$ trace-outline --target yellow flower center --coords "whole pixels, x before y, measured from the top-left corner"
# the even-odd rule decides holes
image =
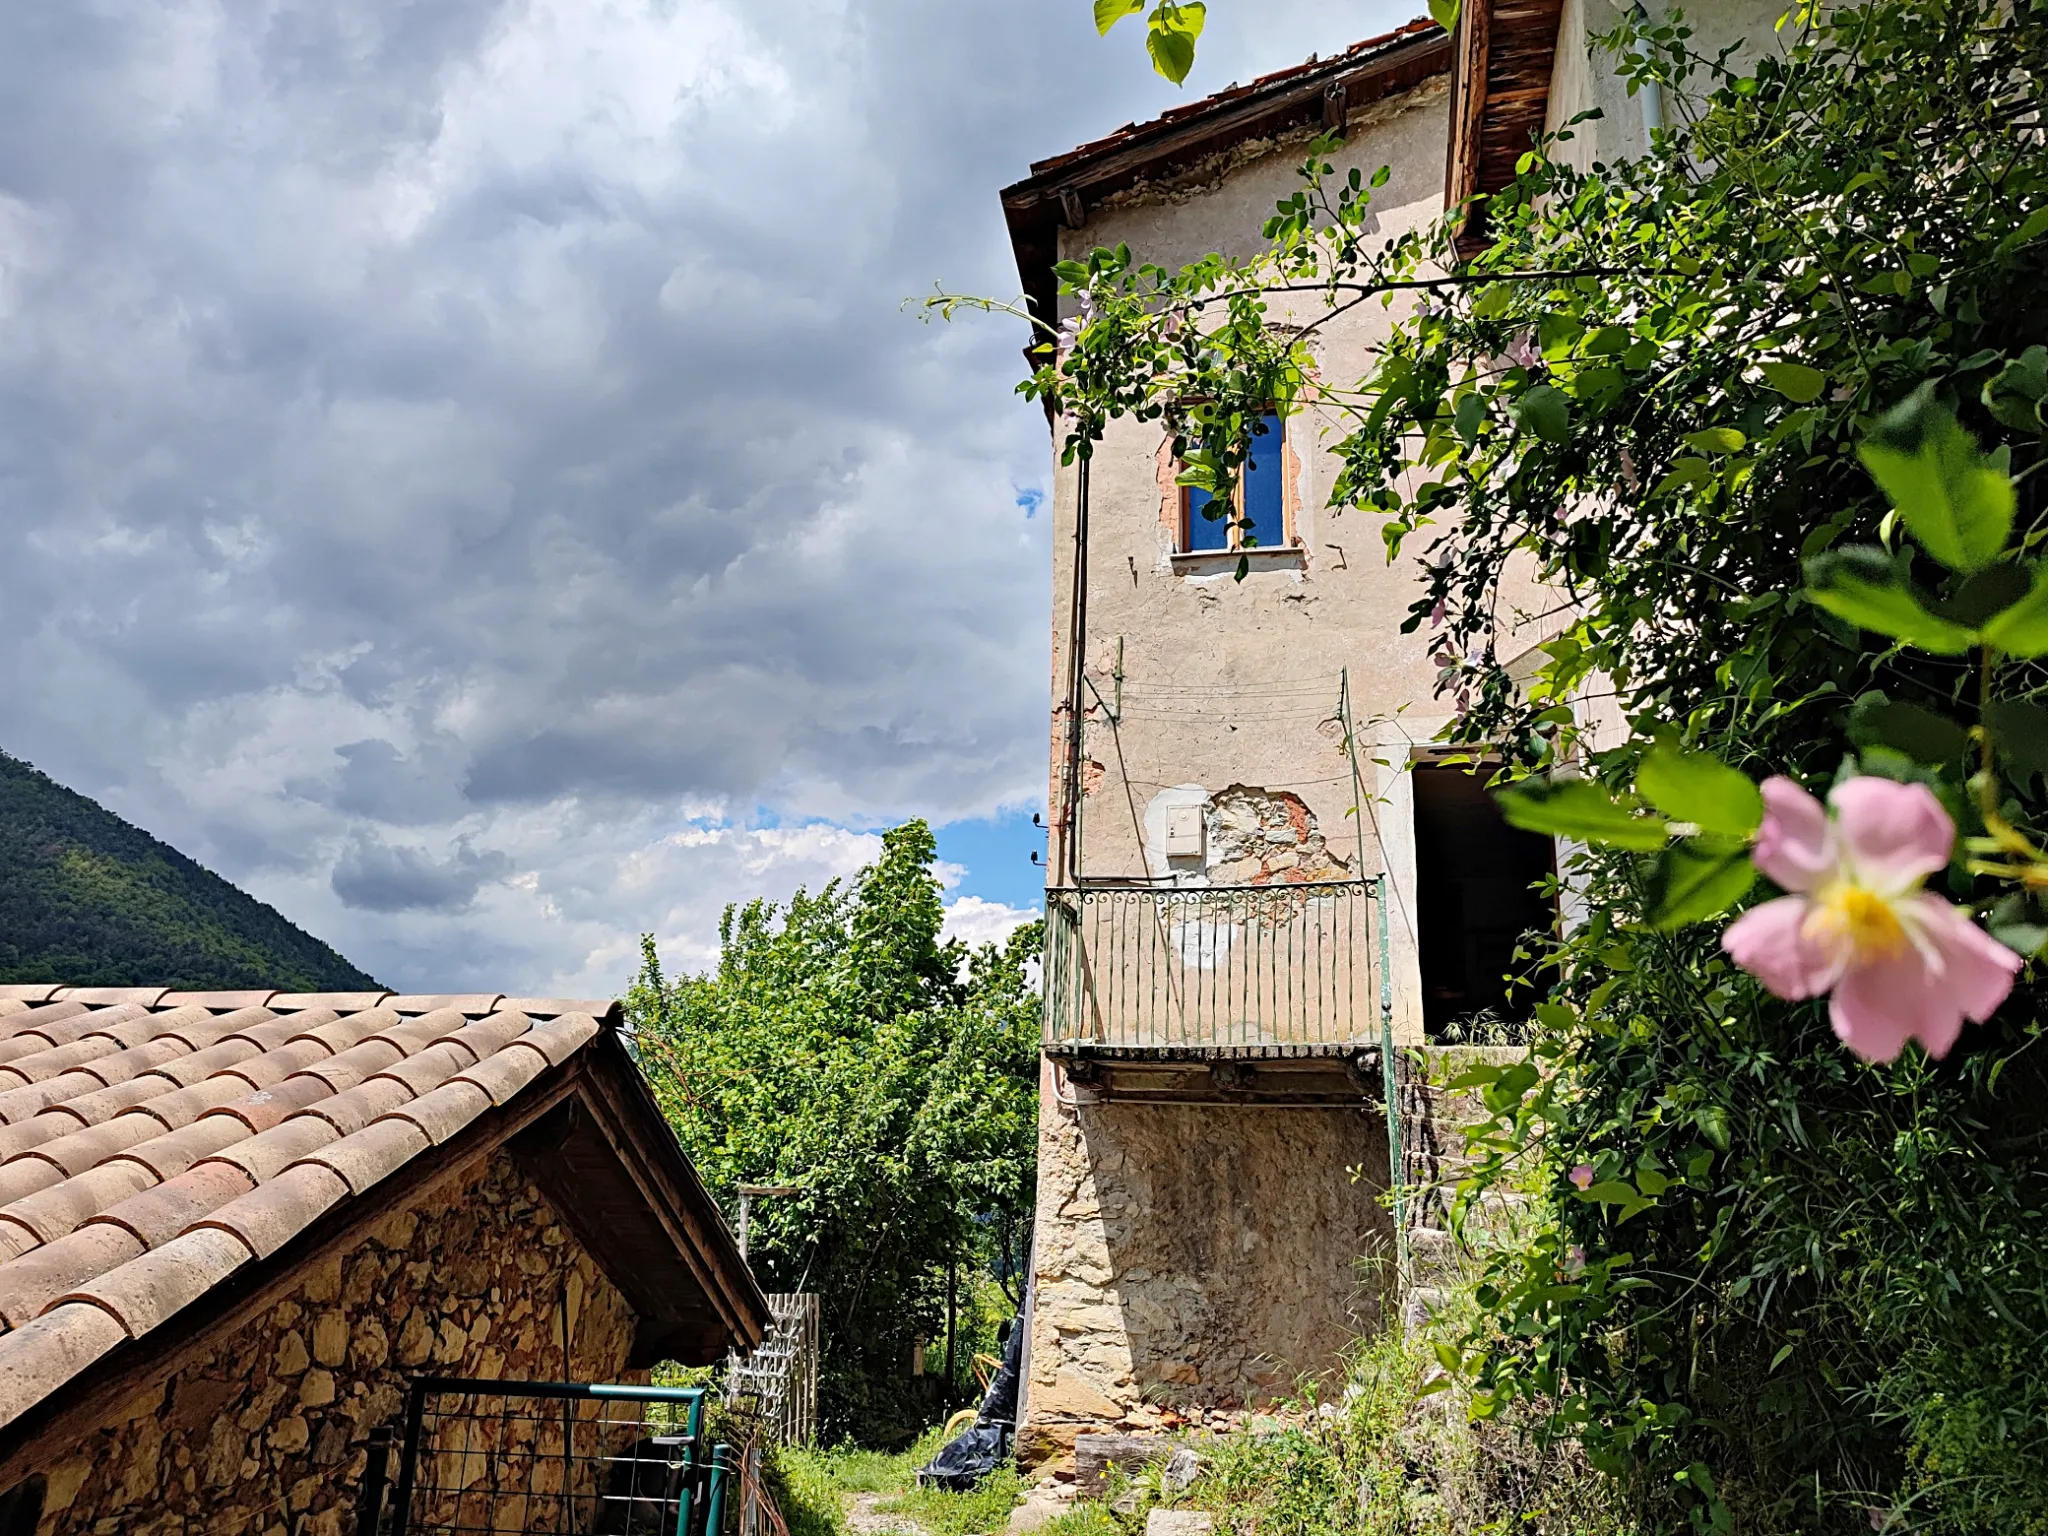
[[[1909,940],[1891,901],[1864,887],[1845,881],[1835,881],[1816,894],[1813,908],[1804,925],[1809,938],[1822,942],[1845,940],[1858,955],[1874,958],[1891,956],[1901,951]]]

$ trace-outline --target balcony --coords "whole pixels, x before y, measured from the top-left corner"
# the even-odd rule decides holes
[[[1048,889],[1043,1048],[1083,1068],[1090,1062],[1197,1062],[1231,1082],[1229,1064],[1312,1059],[1361,1064],[1382,1042],[1386,940],[1376,880],[1172,888],[1102,884]]]

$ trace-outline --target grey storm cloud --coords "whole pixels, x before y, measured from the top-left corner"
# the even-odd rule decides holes
[[[473,904],[482,885],[509,872],[510,859],[499,851],[479,853],[464,840],[447,857],[438,859],[421,848],[388,845],[376,837],[358,834],[350,839],[330,878],[333,891],[347,906],[385,914],[425,910],[452,913],[466,912]]]
[[[914,812],[941,821],[1028,802],[1041,792],[1047,629],[1044,420],[1012,395],[1022,328],[1006,319],[923,327],[900,306],[932,283],[1008,296],[1017,285],[994,193],[1033,159],[1184,98],[1146,73],[1135,33],[1097,42],[1085,0],[111,0],[0,9],[0,555],[11,578],[0,742],[242,882],[391,982],[419,986],[618,986],[643,928],[700,952],[723,901],[845,872],[873,850],[860,828]],[[1380,3],[1222,0],[1193,86],[1207,90],[1405,18]]]

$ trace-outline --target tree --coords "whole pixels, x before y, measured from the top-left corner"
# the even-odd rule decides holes
[[[733,1214],[739,1184],[798,1184],[800,1194],[752,1204],[749,1258],[765,1289],[820,1293],[825,1341],[820,1410],[827,1432],[871,1443],[896,1442],[921,1427],[931,1407],[909,1382],[913,1340],[944,1338],[949,1271],[984,1275],[1014,1292],[1035,1191],[1038,1005],[1030,971],[1040,942],[1036,923],[974,953],[939,937],[943,919],[930,830],[915,820],[885,834],[882,856],[849,884],[796,895],[785,907],[757,899],[724,914],[719,966],[709,975],[664,980],[652,939],[643,939],[644,967],[626,1002],[636,1046],[665,1111],[709,1186]]]

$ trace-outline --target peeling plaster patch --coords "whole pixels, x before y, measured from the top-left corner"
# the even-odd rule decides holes
[[[1315,817],[1299,795],[1238,784],[1219,792],[1211,801],[1209,825],[1209,874],[1219,885],[1292,883],[1341,878],[1349,873],[1349,862],[1329,849]]]

